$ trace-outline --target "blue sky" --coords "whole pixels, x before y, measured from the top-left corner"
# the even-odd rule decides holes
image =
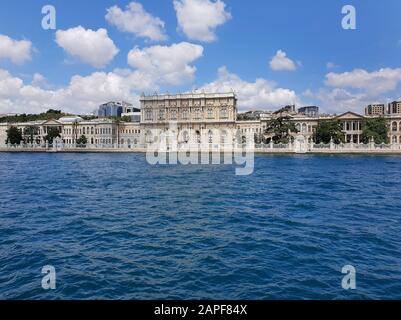
[[[92,111],[97,104],[109,99],[125,99],[136,103],[140,93],[189,91],[198,88],[213,91],[224,91],[230,87],[238,93],[240,110],[257,109],[274,109],[286,103],[317,104],[326,111],[339,113],[348,110],[361,112],[365,104],[400,98],[401,69],[401,21],[399,17],[401,2],[397,0],[324,1],[312,0],[248,0],[175,0],[188,10],[198,11],[190,21],[180,21],[173,0],[144,0],[135,2],[142,6],[142,12],[155,21],[162,21],[159,31],[166,39],[141,35],[144,26],[137,26],[128,32],[121,27],[121,17],[115,16],[112,23],[106,17],[107,9],[116,6],[125,12],[130,1],[113,0],[75,1],[3,0],[0,6],[0,113],[42,111],[49,107],[58,107],[70,112],[85,113]],[[89,60],[103,57],[99,51],[90,52],[90,47],[78,49],[83,44],[82,35],[89,30],[96,32],[102,28],[107,30],[107,36],[93,39],[101,42],[110,39],[118,53],[104,58],[98,66]],[[56,8],[57,30],[43,30],[41,24],[42,17],[41,8],[49,3]],[[343,30],[341,8],[349,3],[356,8],[357,30]],[[22,40],[30,42],[29,57],[16,63],[11,57],[16,51],[12,47]],[[274,68],[269,63],[279,51],[284,54],[284,65]],[[127,56],[136,47],[135,58],[129,62]],[[147,59],[152,61],[153,67],[149,67]],[[199,3],[209,10],[204,12]],[[61,38],[57,42],[57,31]],[[175,45],[174,50],[167,49]]]

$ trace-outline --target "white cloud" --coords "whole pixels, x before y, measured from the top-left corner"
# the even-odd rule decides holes
[[[167,39],[164,30],[165,23],[160,18],[152,16],[150,13],[146,12],[141,4],[137,2],[132,2],[126,6],[126,11],[124,11],[117,6],[107,9],[106,20],[111,24],[117,27],[120,31],[132,33],[140,37],[148,38],[151,40],[163,40]]]
[[[365,91],[373,96],[395,90],[401,81],[401,68],[393,69],[389,68],[385,68],[377,71],[369,72],[362,69],[356,69],[350,72],[338,73],[334,73],[332,72],[326,75],[326,85],[331,87],[348,88],[367,90]]]
[[[322,88],[315,93],[310,92],[312,97],[315,98],[326,112],[338,112],[353,111],[359,113],[363,113],[363,108],[369,104],[376,103],[386,103],[386,101],[399,98],[396,96],[390,98],[391,93],[398,88],[401,83],[401,69],[385,68],[370,72],[362,69],[356,69],[348,72],[340,73],[331,72],[326,75],[325,84],[327,86]]]
[[[5,35],[0,35],[0,59],[6,59],[10,60],[13,64],[22,64],[32,59],[32,52],[33,50],[31,41],[25,40],[15,40]]]
[[[25,84],[22,79],[13,76],[7,71],[0,69],[0,113],[32,113],[43,112],[50,108],[58,108],[67,112],[81,114],[89,113],[95,110],[100,104],[110,100],[119,100],[123,99],[134,103],[138,101],[138,97],[132,88],[140,88],[142,78],[135,77],[131,73],[129,76],[118,70],[109,73],[101,72],[96,72],[86,77],[78,76],[72,77],[68,86],[57,89],[43,89],[37,84]]]
[[[223,24],[231,18],[231,14],[225,10],[225,3],[220,0],[215,1],[213,0],[174,0],[174,7],[176,12],[179,28],[189,39],[207,42],[212,42],[216,40],[215,28]]]
[[[74,75],[68,85],[55,89],[54,86],[47,85],[45,77],[38,73],[33,75],[31,84],[27,84],[21,79],[12,75],[7,71],[0,69],[0,113],[32,113],[43,112],[50,108],[57,108],[67,112],[81,114],[89,113],[95,110],[102,102],[113,100],[123,100],[138,103],[138,93],[142,91],[151,91],[159,89],[159,85],[166,84],[176,85],[193,80],[196,68],[190,64],[203,55],[203,46],[186,43],[180,43],[169,46],[155,46],[143,49],[132,49],[127,60],[136,69],[116,69],[111,72],[95,72],[87,76]]]
[[[80,26],[66,30],[58,30],[56,33],[56,42],[61,47],[70,55],[77,58],[81,61],[90,65],[96,68],[101,68],[106,66],[116,56],[119,51],[112,40],[108,36],[107,30],[101,28],[96,31],[89,29],[85,29],[81,26]]]
[[[322,88],[314,95],[320,102],[321,106],[325,112],[334,113],[341,113],[351,111],[358,113],[362,113],[365,106],[373,102],[371,98],[367,95],[363,93],[358,93],[352,92],[342,88],[336,88],[332,89]]]
[[[275,71],[294,71],[298,68],[297,67],[296,63],[289,58],[287,56],[285,52],[281,50],[278,50],[275,56],[271,59],[270,64],[270,68]]]
[[[295,92],[291,90],[282,88],[278,88],[274,82],[263,79],[256,79],[255,82],[248,82],[242,79],[237,75],[229,72],[225,66],[218,69],[218,78],[213,82],[205,85],[200,89],[210,92],[231,92],[233,89],[237,95],[239,100],[238,105],[241,110],[250,109],[256,109],[273,110],[276,108],[289,104],[298,103],[300,102]]]
[[[32,84],[38,84],[38,85],[45,82],[46,80],[46,79],[43,75],[39,73],[35,73],[32,78]]]
[[[193,80],[196,69],[191,63],[203,56],[203,46],[193,44],[185,42],[176,44],[172,44],[171,46],[154,46],[142,49],[138,48],[135,48],[130,51],[128,55],[128,64],[135,69],[145,77],[150,77],[154,83],[161,84],[179,85]]]

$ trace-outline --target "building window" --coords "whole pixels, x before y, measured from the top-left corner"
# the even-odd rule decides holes
[[[151,109],[147,109],[146,111],[145,109],[145,120],[148,121],[149,121],[153,120],[152,110]]]
[[[164,120],[165,118],[165,110],[164,109],[160,109],[159,112],[159,120]]]
[[[207,111],[208,117],[209,119],[213,119],[213,109],[212,108],[208,108]]]
[[[229,118],[228,117],[228,115],[227,108],[222,108],[220,111],[220,118],[225,119]]]
[[[172,111],[171,109],[171,120],[177,120],[177,110],[173,109]]]
[[[397,131],[398,127],[396,122],[393,122],[392,125],[392,131],[395,132]]]
[[[197,108],[195,110],[195,119],[199,120],[200,118],[200,110],[201,109]]]
[[[187,120],[188,118],[189,120],[189,114],[188,109],[184,109],[182,115],[183,115],[183,119]]]

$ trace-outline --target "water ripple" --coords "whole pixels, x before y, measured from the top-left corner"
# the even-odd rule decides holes
[[[2,153],[0,160],[0,299],[276,299],[401,299],[401,194],[399,186],[401,179],[401,157],[330,156],[257,156],[255,164],[255,173],[248,177],[235,177],[233,166],[149,166],[141,154],[8,154]],[[357,268],[357,290],[351,292],[341,289],[341,268],[348,263]],[[41,267],[51,264],[57,269],[57,290],[45,292],[41,287]]]

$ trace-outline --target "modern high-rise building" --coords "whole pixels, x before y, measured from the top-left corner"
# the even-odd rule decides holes
[[[133,106],[133,105],[123,101],[113,101],[100,105],[98,111],[98,116],[101,117],[121,117],[122,113],[128,108]]]

